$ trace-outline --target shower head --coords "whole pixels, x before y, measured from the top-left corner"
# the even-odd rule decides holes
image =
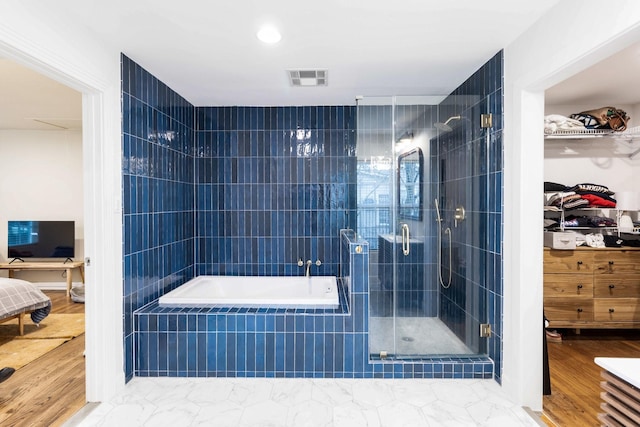
[[[460,120],[462,116],[458,115],[457,116],[453,116],[447,119],[444,123],[438,122],[434,123],[434,126],[439,130],[443,132],[449,132],[453,130],[453,129],[449,124],[451,121],[456,120]]]

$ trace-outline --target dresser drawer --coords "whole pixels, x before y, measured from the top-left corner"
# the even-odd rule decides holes
[[[631,251],[619,250],[615,251],[611,250],[607,251],[606,250],[601,252],[595,251],[593,257],[594,274],[598,275],[603,274],[630,274],[634,273],[640,275],[640,251]]]
[[[634,298],[619,298],[615,299],[607,298],[596,298],[594,301],[594,318],[596,321],[609,322],[619,321],[624,322],[629,321],[640,322],[640,299]]]
[[[587,275],[553,274],[544,274],[544,297],[593,297],[593,288],[592,277]]]
[[[544,302],[544,312],[546,317],[551,321],[593,321],[594,317],[593,312],[593,300],[591,297],[587,298],[547,298],[545,295]]]
[[[640,298],[640,275],[629,275],[616,274],[614,275],[599,275],[594,277],[594,297],[599,298],[622,298],[626,297],[633,298]]]
[[[591,275],[593,271],[593,251],[581,251],[577,250],[573,251],[563,250],[547,250],[549,251],[544,251],[543,264],[544,273],[566,273]]]

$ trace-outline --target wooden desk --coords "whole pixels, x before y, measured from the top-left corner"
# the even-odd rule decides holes
[[[23,262],[17,261],[12,263],[0,263],[0,270],[8,270],[8,274],[10,278],[14,277],[13,272],[23,270],[27,271],[32,270],[59,271],[66,270],[67,288],[67,296],[70,296],[70,293],[72,285],[72,273],[75,268],[79,269],[83,284],[84,282],[84,261],[56,262]]]

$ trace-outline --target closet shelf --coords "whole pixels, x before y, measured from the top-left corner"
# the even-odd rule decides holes
[[[598,138],[608,138],[616,140],[624,141],[631,143],[640,138],[640,126],[634,126],[636,127],[631,127],[622,132],[612,131],[614,130],[591,129],[558,130],[554,132],[545,134],[545,139],[552,140],[574,140]],[[640,153],[640,148],[627,155],[630,160]]]
[[[564,211],[566,213],[570,213],[579,211],[594,212],[606,210],[616,210],[616,208],[614,207],[577,207],[579,208],[565,209],[548,209],[550,210],[545,209],[544,212],[547,213],[557,213],[559,214]]]
[[[548,231],[570,231],[575,230],[573,231],[596,230],[601,230],[610,231],[616,233],[640,235],[640,228],[636,227],[631,231],[619,231],[617,227],[601,227],[597,226],[589,227],[578,227],[580,226],[572,227],[574,226],[568,227],[562,227],[554,227],[545,230]]]
[[[611,135],[615,132],[611,130],[589,129],[577,129],[575,130],[558,130],[551,133],[545,134],[545,139],[577,139],[600,138]]]

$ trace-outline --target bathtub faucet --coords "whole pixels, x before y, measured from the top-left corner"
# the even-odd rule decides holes
[[[305,268],[305,276],[307,277],[311,277],[311,267],[313,263],[311,260],[307,260],[305,264],[302,259],[298,259],[298,266],[302,267],[304,264]],[[318,258],[315,263],[316,267],[322,265],[322,263]]]
[[[310,269],[311,269],[312,262],[311,260],[307,260],[306,263],[305,275],[306,277],[310,277],[311,275]]]

